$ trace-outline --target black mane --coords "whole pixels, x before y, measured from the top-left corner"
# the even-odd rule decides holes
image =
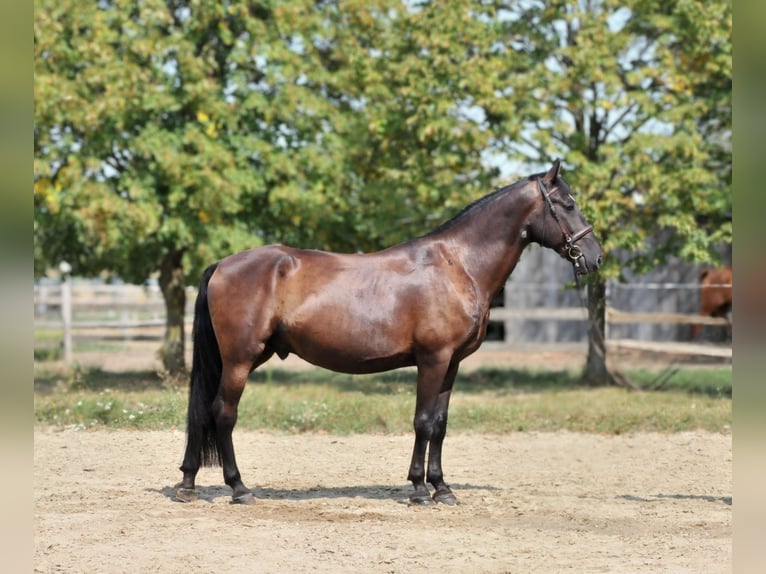
[[[422,237],[428,237],[451,228],[457,223],[470,213],[482,208],[491,203],[499,197],[524,185],[538,177],[545,174],[534,174],[516,182],[497,188],[492,192],[469,204],[454,216],[429,232]]]

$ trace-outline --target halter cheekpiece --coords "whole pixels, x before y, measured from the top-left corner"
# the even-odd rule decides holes
[[[564,246],[568,258],[573,264],[576,269],[580,269],[580,261],[583,257],[582,249],[575,243],[593,231],[592,225],[587,226],[578,232],[573,234],[567,231],[559,217],[557,212],[550,198],[551,195],[557,191],[557,187],[549,191],[542,178],[537,178],[537,182],[542,196],[547,204],[551,214],[561,230],[565,240]]]

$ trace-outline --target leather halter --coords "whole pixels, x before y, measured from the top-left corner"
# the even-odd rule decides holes
[[[584,256],[581,248],[575,243],[593,231],[592,224],[573,234],[566,230],[564,225],[560,219],[556,210],[549,196],[558,191],[558,188],[549,191],[541,177],[536,179],[542,196],[547,204],[551,214],[558,225],[565,239],[564,247],[568,258],[573,264],[575,268],[579,268],[580,264],[579,260]]]

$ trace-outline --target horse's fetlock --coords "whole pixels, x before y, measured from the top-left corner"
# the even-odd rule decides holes
[[[444,485],[444,477],[442,473],[436,474],[429,473],[427,477],[427,481],[436,488]]]
[[[224,473],[224,483],[233,488],[237,484],[241,483],[241,476],[239,471],[229,474]]]

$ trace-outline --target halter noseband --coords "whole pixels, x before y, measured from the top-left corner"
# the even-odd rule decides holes
[[[582,249],[575,243],[593,231],[592,225],[589,225],[576,233],[572,234],[568,233],[559,217],[550,197],[557,189],[555,188],[550,192],[541,178],[538,178],[537,181],[541,194],[547,204],[551,214],[558,225],[565,239],[564,247],[566,251],[568,259],[571,260],[575,268],[579,270],[580,264],[579,260],[583,257]]]

